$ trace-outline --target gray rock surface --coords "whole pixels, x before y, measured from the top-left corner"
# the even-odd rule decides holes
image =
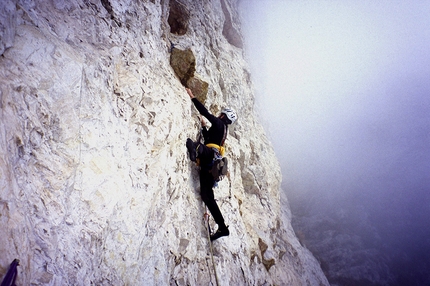
[[[199,127],[197,113],[170,63],[171,41],[177,49],[192,51],[195,58],[195,78],[208,84],[206,106],[215,114],[227,103],[238,111],[239,120],[230,130],[226,144],[230,173],[215,190],[217,201],[231,230],[231,236],[214,241],[214,258],[220,285],[328,285],[319,264],[309,251],[300,245],[290,224],[291,217],[287,202],[281,203],[280,193],[281,173],[276,157],[254,112],[252,86],[242,44],[235,1],[219,0],[202,1],[182,0],[173,1],[89,0],[22,1],[2,0],[0,4],[0,189],[0,273],[2,278],[14,258],[20,259],[18,285],[215,285],[210,258],[209,246],[203,219],[204,206],[200,199],[197,167],[188,160],[185,142],[187,137],[196,138]],[[168,15],[173,6],[174,16]]]

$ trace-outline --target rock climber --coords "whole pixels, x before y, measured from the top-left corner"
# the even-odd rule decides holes
[[[229,108],[223,109],[219,117],[212,115],[199,100],[195,98],[191,90],[187,88],[186,90],[193,103],[201,115],[208,119],[211,124],[210,128],[208,129],[203,125],[202,133],[204,142],[205,143],[195,142],[188,137],[186,144],[191,161],[196,161],[197,157],[199,159],[200,171],[200,178],[201,198],[208,208],[218,226],[218,230],[211,236],[211,241],[215,240],[223,236],[229,236],[229,231],[228,226],[225,225],[224,219],[214,197],[213,187],[216,181],[211,172],[212,165],[215,157],[219,156],[224,144],[228,131],[227,126],[233,123],[237,120],[237,116],[234,110]]]

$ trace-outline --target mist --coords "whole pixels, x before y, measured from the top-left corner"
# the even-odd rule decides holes
[[[430,224],[430,10],[430,1],[274,1],[241,0],[240,6],[246,54],[250,64],[256,97],[256,107],[281,163],[284,190],[293,212],[293,225],[298,236],[320,261],[324,271],[332,284],[349,285],[430,285],[430,277]]]

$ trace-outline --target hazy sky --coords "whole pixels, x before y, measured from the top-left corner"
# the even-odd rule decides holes
[[[372,223],[381,229],[381,236],[396,233],[390,244],[430,248],[430,1],[298,1],[242,0],[240,5],[242,13],[247,56],[250,63],[256,91],[257,106],[282,165],[284,186],[291,202],[319,201],[321,211],[336,206],[348,209],[358,205],[365,207],[360,211],[369,213]],[[417,234],[405,239],[407,232]],[[387,231],[388,224],[393,226]]]

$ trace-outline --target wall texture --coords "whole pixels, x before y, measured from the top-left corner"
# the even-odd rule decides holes
[[[280,192],[281,174],[276,157],[254,113],[252,87],[242,45],[236,0],[213,0],[201,1],[67,0],[23,1],[2,0],[0,4],[0,185],[0,273],[2,278],[14,258],[20,259],[18,285],[208,285],[215,283],[203,215],[205,210],[199,195],[198,168],[188,160],[185,144],[186,137],[196,138],[200,126],[197,113],[184,89],[184,85],[192,87],[213,113],[218,113],[226,103],[238,111],[239,121],[230,128],[226,144],[231,173],[215,188],[215,195],[232,234],[214,242],[214,258],[220,285],[329,285],[318,263],[308,250],[301,246],[292,229],[287,201],[281,204]],[[174,50],[189,54],[175,62],[172,56]],[[185,79],[175,71],[185,68]]]

